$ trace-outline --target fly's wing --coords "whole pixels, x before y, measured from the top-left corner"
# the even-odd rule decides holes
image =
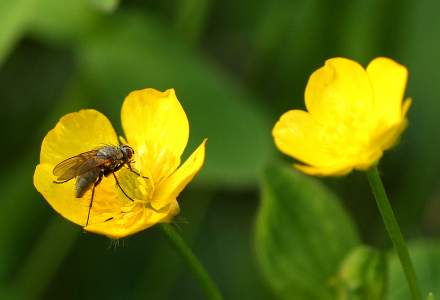
[[[97,157],[96,155],[98,151],[96,149],[91,151],[85,152],[73,157],[67,159],[61,162],[53,168],[53,174],[56,176],[58,181],[64,181],[69,180],[84,173],[105,163],[108,159]]]

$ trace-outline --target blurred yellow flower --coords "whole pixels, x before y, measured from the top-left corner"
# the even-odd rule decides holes
[[[332,175],[336,176],[346,174],[354,169],[365,170],[381,158],[383,151],[393,146],[407,124],[406,113],[410,106],[412,100],[407,100],[402,103],[407,79],[407,69],[403,66],[388,58],[379,57],[370,62],[366,69],[354,61],[344,58],[333,58],[326,61],[325,65],[313,73],[309,79],[305,92],[305,104],[308,111],[298,110],[291,110],[282,115],[280,119],[273,128],[273,136],[277,147],[284,153],[302,162],[294,166],[307,174],[327,176]]]
[[[127,140],[120,139],[134,149],[132,167],[147,179],[136,175],[124,167],[117,172],[118,178],[125,191],[134,201],[127,198],[117,186],[113,176],[104,177],[102,181],[96,188],[89,222],[85,230],[115,238],[121,238],[152,226],[160,222],[167,222],[180,211],[176,198],[198,172],[204,163],[206,139],[181,166],[181,156],[187,144],[189,133],[189,125],[186,115],[177,98],[173,89],[162,92],[152,89],[145,89],[130,93],[124,101],[121,113],[122,125]],[[41,146],[40,163],[34,172],[34,185],[54,209],[65,218],[81,226],[85,226],[91,197],[91,188],[79,199],[75,197],[75,184],[74,179],[60,185],[52,182],[57,179],[53,174],[54,166],[67,158],[107,145],[119,145],[118,138],[109,120],[102,114],[95,110],[87,109],[65,115],[45,137]]]

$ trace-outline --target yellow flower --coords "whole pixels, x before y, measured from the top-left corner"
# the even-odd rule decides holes
[[[284,153],[302,162],[302,164],[294,164],[296,168],[308,174],[325,176],[330,175],[344,175],[354,169],[365,170],[381,158],[383,151],[393,146],[407,124],[406,113],[412,101],[407,100],[402,103],[407,79],[407,69],[403,66],[388,58],[379,57],[370,62],[366,69],[354,61],[344,58],[333,58],[326,61],[325,65],[313,73],[309,79],[305,92],[305,104],[308,111],[298,110],[291,110],[282,115],[280,119],[273,128],[273,137],[278,148]]]
[[[124,101],[121,113],[122,125],[126,138],[123,142],[133,148],[134,152],[132,165],[135,170],[148,179],[138,176],[125,167],[116,172],[121,185],[125,191],[134,201],[127,198],[117,186],[113,176],[104,177],[96,188],[88,225],[85,230],[115,238],[121,238],[152,226],[160,222],[167,222],[180,211],[176,198],[198,172],[204,163],[206,139],[201,144],[184,163],[180,165],[182,154],[187,144],[189,133],[189,125],[186,115],[177,98],[173,89],[162,92],[152,89],[145,89],[130,93]],[[75,179],[62,184],[52,182],[57,179],[53,174],[54,166],[68,158],[105,145],[119,145],[118,138],[109,120],[102,114],[95,110],[87,109],[65,115],[45,137],[41,146],[40,163],[34,172],[34,185],[54,209],[65,218],[81,226],[85,226],[91,197],[91,188],[80,198],[75,197]]]

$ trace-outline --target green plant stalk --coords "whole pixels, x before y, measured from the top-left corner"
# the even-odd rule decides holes
[[[176,250],[184,260],[199,282],[203,289],[207,298],[213,300],[221,300],[223,299],[218,289],[210,277],[205,269],[189,247],[184,240],[173,227],[172,225],[164,223],[159,225],[160,228],[165,235],[169,240]]]
[[[417,282],[416,274],[406,245],[399,226],[385,191],[385,190],[376,165],[367,171],[368,180],[374,196],[387,231],[397,253],[409,286],[413,300],[421,300],[422,298]]]

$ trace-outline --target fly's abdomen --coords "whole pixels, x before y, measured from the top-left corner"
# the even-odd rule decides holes
[[[98,179],[100,170],[99,169],[95,169],[82,174],[81,175],[77,177],[75,189],[75,194],[77,198],[81,198],[84,195],[86,191],[90,189],[96,181]]]

